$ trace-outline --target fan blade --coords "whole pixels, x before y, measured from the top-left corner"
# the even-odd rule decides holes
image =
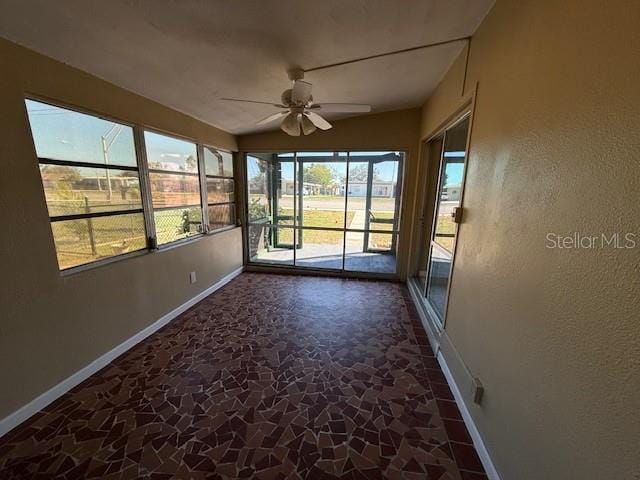
[[[296,80],[293,86],[291,96],[293,103],[300,105],[306,105],[309,100],[310,101],[312,84],[302,80]]]
[[[287,108],[287,107],[281,104],[277,104],[272,102],[268,102],[249,100],[244,99],[226,98],[222,98],[219,100],[247,103],[270,105],[279,108]]]
[[[282,111],[284,112],[278,112],[267,117],[257,122],[256,121],[256,125],[263,125],[274,121],[281,118],[290,112],[286,111]]]
[[[322,117],[316,113],[314,112],[306,112],[305,114],[314,125],[322,130],[327,130],[333,127],[332,126],[332,125]]]
[[[338,103],[318,103],[320,104],[315,104],[308,108],[321,110],[325,112],[340,113],[367,113],[371,111],[371,106],[364,104]]]
[[[284,119],[282,123],[280,128],[286,133],[291,136],[300,136],[300,122],[298,116],[300,115],[297,113],[289,113]]]
[[[302,115],[300,118],[301,128],[302,126],[302,131],[304,135],[308,135],[312,133],[316,130],[316,127],[313,122],[309,119],[307,115]]]

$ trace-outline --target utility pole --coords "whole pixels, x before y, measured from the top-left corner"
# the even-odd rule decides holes
[[[116,124],[111,127],[111,128],[105,135],[101,136],[102,147],[103,157],[105,165],[109,165],[109,150],[121,132],[123,126]],[[112,187],[109,168],[106,168],[106,179],[108,187],[108,201],[110,202],[112,199]],[[101,189],[99,180],[98,179],[99,188]],[[112,134],[114,135],[109,139],[109,136]]]

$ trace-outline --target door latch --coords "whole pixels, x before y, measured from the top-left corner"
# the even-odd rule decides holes
[[[463,212],[463,208],[461,207],[455,207],[452,212],[451,214],[452,220],[453,218],[454,223],[458,224],[462,223]]]

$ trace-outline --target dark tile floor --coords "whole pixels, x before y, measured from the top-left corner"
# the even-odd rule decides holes
[[[25,424],[0,439],[0,479],[98,478],[107,479],[149,478],[214,479],[248,478],[263,479],[486,479],[459,412],[403,285],[385,282],[245,273],[46,408]]]

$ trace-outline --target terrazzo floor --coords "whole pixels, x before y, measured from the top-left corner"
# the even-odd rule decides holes
[[[470,438],[403,284],[389,282],[252,273],[244,273],[65,395],[0,440],[0,478],[203,479],[440,479],[477,480],[486,478]]]

